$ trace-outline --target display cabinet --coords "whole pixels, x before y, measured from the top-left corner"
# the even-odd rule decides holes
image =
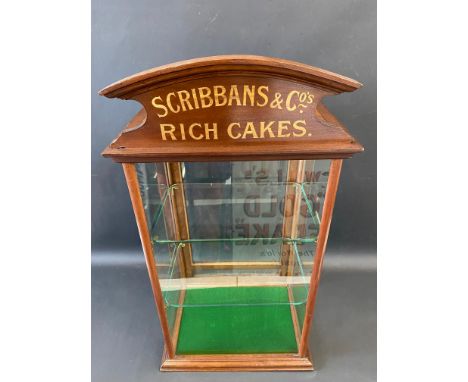
[[[114,141],[104,150],[103,155],[122,163],[139,231],[164,340],[164,353],[161,370],[313,370],[313,365],[308,343],[320,275],[342,162],[364,149],[322,103],[323,97],[358,89],[362,85],[351,79],[324,70],[285,60],[254,56],[219,56],[181,62],[149,70],[121,80],[100,91],[105,97],[137,100],[143,107]]]

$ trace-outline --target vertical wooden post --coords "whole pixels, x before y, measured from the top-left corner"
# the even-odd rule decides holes
[[[297,235],[297,228],[300,210],[300,206],[302,194],[300,189],[294,188],[294,191],[291,186],[286,186],[284,216],[282,233],[283,238],[295,238]],[[287,183],[302,183],[304,178],[305,160],[290,160],[288,162]],[[291,244],[286,245],[282,244],[281,247],[280,257],[281,263],[280,275],[284,276],[291,274],[294,263],[293,249]],[[291,197],[290,201],[287,199]]]
[[[133,208],[143,249],[151,285],[157,310],[163,333],[164,341],[169,359],[174,357],[174,348],[171,340],[169,326],[167,320],[163,299],[158,277],[155,259],[153,253],[153,248],[151,242],[150,234],[148,230],[143,203],[140,193],[135,165],[130,163],[123,163],[123,168]]]
[[[173,209],[173,214],[175,223],[176,239],[179,240],[189,240],[190,236],[186,205],[185,195],[181,165],[181,162],[170,162],[166,164],[167,179],[169,186],[177,184],[177,188],[173,190],[173,194],[170,195],[171,204]],[[185,271],[185,277],[192,277],[193,273],[192,269],[193,267],[191,244],[187,243],[181,248],[183,261],[183,267]]]
[[[337,192],[342,163],[341,159],[331,161],[328,183],[324,203],[322,217],[317,241],[315,257],[314,256],[313,268],[310,282],[309,291],[306,307],[302,333],[298,356],[305,357],[308,350],[308,339],[311,328],[315,305],[321,271],[323,262],[323,258],[327,242],[332,216],[332,214]]]

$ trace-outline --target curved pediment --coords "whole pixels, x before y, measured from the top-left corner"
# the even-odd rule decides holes
[[[144,109],[140,111],[116,140],[102,153],[120,162],[152,161],[225,160],[323,158],[345,158],[364,149],[327,110],[321,101],[323,97],[358,89],[363,85],[351,79],[325,70],[286,60],[256,56],[216,56],[185,61],[159,67],[130,76],[114,83],[101,90],[100,94],[110,98],[132,99],[141,103]]]

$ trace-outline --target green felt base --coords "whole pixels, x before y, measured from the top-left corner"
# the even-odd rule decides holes
[[[189,305],[218,304],[222,302],[227,303],[235,301],[246,305],[236,306],[206,306],[200,307],[184,306],[180,326],[176,354],[229,354],[272,353],[294,353],[298,351],[293,325],[290,306],[286,304],[282,305],[248,305],[254,301],[264,300],[268,301],[289,302],[287,288],[283,287],[232,287],[227,288],[191,289],[186,291],[185,304]]]

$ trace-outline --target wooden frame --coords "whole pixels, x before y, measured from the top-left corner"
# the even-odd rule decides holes
[[[181,165],[179,162],[165,164],[168,182],[168,186],[179,185],[175,187],[170,195],[170,202],[173,212],[176,240],[189,240],[190,238],[189,228],[185,200],[185,191],[183,185],[183,179]],[[184,263],[180,265],[183,273],[188,277],[192,277],[192,270],[193,266],[191,244],[189,243],[182,248],[183,255],[182,258]]]
[[[169,357],[174,357],[175,353],[171,340],[169,328],[165,313],[165,309],[155,261],[153,253],[153,249],[150,236],[148,230],[143,204],[139,189],[137,176],[134,164],[123,163],[123,168],[136,220],[145,258],[147,268],[150,280],[157,311],[162,329],[165,347]]]
[[[362,151],[362,147],[322,103],[323,97],[357,89],[362,85],[351,79],[320,69],[286,60],[255,56],[219,56],[186,61],[157,68],[128,77],[105,88],[99,93],[111,98],[134,99],[144,106],[122,132],[103,152],[104,156],[122,164],[138,228],[156,306],[163,332],[164,348],[161,370],[170,371],[313,370],[314,366],[308,346],[319,282],[343,159]],[[193,262],[181,162],[188,161],[276,160],[288,160],[287,181],[301,184],[304,180],[305,159],[331,159],[331,163],[318,236],[312,270],[301,331],[292,286],[303,283],[293,278],[294,258],[291,254],[291,245],[282,245],[280,262]],[[293,327],[298,353],[256,354],[178,355],[176,350],[183,311],[183,303],[187,289],[220,284],[231,286],[253,285],[258,286],[287,285]],[[182,256],[178,260],[182,278],[160,281],[134,163],[165,162],[165,176],[169,186],[177,185],[170,197],[170,206],[165,208],[172,213],[171,231],[177,241],[185,244],[181,249]],[[227,270],[236,268],[247,269],[279,269],[278,275],[272,277],[224,276],[221,283],[214,278],[191,279],[197,270]],[[297,225],[302,194],[296,191],[284,212],[282,238],[297,238]],[[168,322],[162,288],[180,290],[178,303],[172,328]]]
[[[285,202],[286,206],[284,212],[283,235],[284,238],[297,238],[297,227],[300,204],[302,196],[302,191],[296,189],[292,192],[286,193],[285,198]],[[305,160],[292,160],[288,162],[287,182],[301,184],[304,178],[305,164]],[[282,245],[281,250],[281,266],[280,275],[291,275],[294,264],[294,258],[291,254],[292,250],[290,245],[286,246]],[[288,197],[291,197],[291,204],[287,203]]]
[[[316,253],[315,254],[306,309],[299,351],[299,355],[304,356],[308,353],[308,340],[311,327],[318,287],[328,236],[338,186],[342,163],[342,160],[333,160],[331,163],[329,179],[326,192],[322,216],[317,243]]]

